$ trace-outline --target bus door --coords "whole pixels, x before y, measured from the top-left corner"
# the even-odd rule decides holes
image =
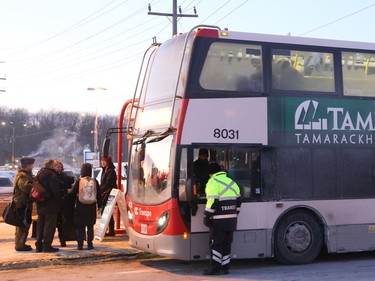
[[[262,195],[261,165],[262,153],[262,147],[244,147],[226,146],[204,147],[197,147],[183,148],[181,152],[180,173],[180,191],[179,189],[180,202],[188,202],[190,212],[185,209],[185,218],[191,234],[192,244],[192,256],[194,256],[194,252],[201,252],[200,247],[207,248],[208,229],[203,223],[204,211],[206,202],[205,185],[209,179],[207,167],[210,162],[218,162],[226,173],[231,178],[239,185],[244,209],[247,209],[249,204],[255,208],[261,207]],[[244,230],[262,227],[256,225],[258,220],[253,220],[253,225],[248,225],[239,219],[238,229]],[[189,195],[185,189],[191,184],[193,191],[196,195]],[[260,213],[267,210],[257,210],[256,213]],[[191,214],[187,219],[187,213]],[[243,216],[248,218],[247,214]],[[194,237],[200,237],[195,240]],[[244,222],[249,220],[247,218]]]

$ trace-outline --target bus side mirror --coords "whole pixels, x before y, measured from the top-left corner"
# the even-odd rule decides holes
[[[186,196],[190,206],[192,214],[192,216],[195,216],[198,208],[198,203],[197,205],[198,200],[197,191],[197,187],[194,179],[188,179],[186,182]]]
[[[108,137],[104,139],[102,147],[102,157],[108,157],[109,153],[109,148],[111,139]]]

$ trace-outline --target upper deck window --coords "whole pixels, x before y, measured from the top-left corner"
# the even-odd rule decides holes
[[[171,100],[174,96],[180,67],[183,53],[183,47],[185,36],[180,36],[166,42],[159,47],[151,61],[148,76],[148,81],[146,81],[142,94],[141,104],[145,103],[145,104],[162,101]]]
[[[202,88],[209,90],[240,91],[263,92],[263,86],[262,59],[261,46],[231,43],[215,42],[210,47],[205,61],[203,67],[199,81]]]
[[[342,67],[343,75],[344,91],[344,95],[351,96],[375,96],[375,54],[365,53],[346,52],[342,52]]]
[[[282,49],[274,49],[272,52],[272,89],[277,90],[307,91],[322,92],[335,92],[334,70],[333,63],[333,53],[313,52]]]

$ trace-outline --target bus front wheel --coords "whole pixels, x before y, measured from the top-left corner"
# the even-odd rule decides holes
[[[323,237],[321,225],[314,216],[305,211],[293,211],[281,219],[275,233],[275,257],[278,262],[285,264],[303,264],[313,262],[317,257],[322,249],[323,241]]]

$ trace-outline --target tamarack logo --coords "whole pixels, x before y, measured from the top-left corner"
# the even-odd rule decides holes
[[[346,109],[342,107],[321,106],[319,102],[314,100],[306,100],[298,105],[295,111],[294,118],[295,140],[297,144],[332,144],[355,145],[369,145],[373,144],[374,120],[374,113],[366,111],[355,111]]]

